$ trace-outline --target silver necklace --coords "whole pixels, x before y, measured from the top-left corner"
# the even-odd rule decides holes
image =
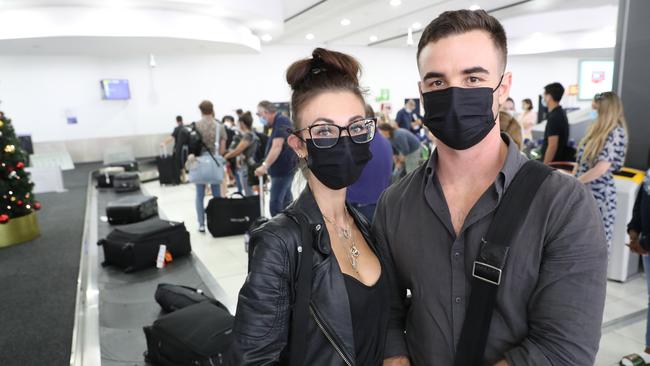
[[[333,220],[324,215],[323,214],[324,219],[329,223],[335,226],[339,239],[346,239],[350,244],[349,248],[346,248],[346,255],[354,271],[358,273],[358,260],[360,253],[356,245],[356,241],[353,237],[350,223],[346,220],[346,227],[342,228]]]

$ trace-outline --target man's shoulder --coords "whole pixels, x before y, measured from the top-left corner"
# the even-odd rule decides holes
[[[591,195],[586,186],[571,175],[560,172],[556,170],[551,173],[540,188],[540,199],[541,204],[549,209],[556,206],[561,208],[563,207],[568,208],[580,201],[587,199],[591,199]]]

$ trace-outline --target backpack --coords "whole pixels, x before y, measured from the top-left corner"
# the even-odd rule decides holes
[[[255,131],[254,132],[256,136],[257,136],[259,141],[258,142],[257,148],[253,157],[254,157],[255,162],[260,163],[265,160],[267,150],[267,146],[269,139],[269,138],[266,134]]]

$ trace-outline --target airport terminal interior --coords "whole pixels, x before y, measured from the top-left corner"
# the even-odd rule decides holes
[[[310,305],[317,335],[301,337],[307,359],[318,341],[320,354],[335,354],[329,361],[294,363],[263,357],[269,348],[292,349],[297,337],[251,351],[260,361],[231,358],[233,350],[262,341],[245,339],[246,325],[269,317],[268,311],[253,305],[268,293],[255,294],[266,260],[261,235],[304,192],[337,192],[349,186],[342,218],[358,214],[367,226],[383,211],[399,210],[378,201],[385,190],[407,190],[407,182],[431,170],[427,165],[447,157],[465,154],[480,145],[453,147],[469,137],[458,134],[445,135],[444,123],[473,123],[467,105],[481,96],[462,87],[451,96],[427,90],[426,59],[447,56],[425,50],[465,32],[456,30],[435,38],[435,19],[462,9],[460,25],[477,15],[498,21],[506,32],[507,54],[504,77],[488,86],[508,93],[495,95],[489,123],[509,151],[523,160],[538,160],[563,178],[566,186],[586,187],[588,207],[598,208],[597,225],[585,224],[574,231],[595,230],[608,266],[588,278],[606,287],[606,296],[586,292],[578,301],[569,293],[512,310],[504,294],[522,274],[508,272],[510,262],[523,259],[513,254],[498,271],[498,280],[491,282],[497,297],[486,356],[495,338],[513,348],[522,340],[547,345],[517,361],[501,352],[499,365],[650,365],[649,277],[644,269],[650,244],[650,170],[650,72],[650,0],[0,0],[0,366],[256,365],[353,365],[339,348],[341,340]],[[361,67],[357,88],[362,90],[367,113],[325,131],[330,119],[299,125],[295,110],[311,105],[294,98],[319,80],[335,80],[342,69],[332,66],[332,50],[355,58]],[[432,303],[461,304],[461,297],[435,282],[452,276],[437,261],[426,264],[415,290],[404,286],[405,319],[423,308],[421,291],[444,297]],[[601,316],[562,329],[552,318],[534,319],[538,307],[587,302],[603,307]],[[419,247],[448,245],[420,233],[431,223],[405,211],[421,209],[418,202],[405,202],[401,212],[382,215],[387,232],[400,233],[408,226]],[[352,245],[338,261],[360,275],[366,262],[355,241],[356,231],[330,220],[320,207],[331,240]],[[517,331],[514,341],[494,330],[516,328],[505,319],[505,310],[520,314],[529,333]],[[302,87],[287,83],[289,65],[304,59],[307,64]],[[480,279],[474,258],[465,258],[465,296]],[[284,328],[299,333],[301,291]],[[593,352],[565,346],[583,337],[597,340],[597,330],[601,332]],[[592,252],[561,258],[570,274]],[[445,365],[444,361],[412,355],[410,365]],[[359,171],[359,159],[335,154],[373,151]],[[548,257],[526,269],[542,277],[545,262],[559,259]],[[321,147],[315,134],[334,134],[334,143]],[[303,271],[293,268],[297,290],[302,289]],[[495,34],[488,34],[491,49],[500,49]],[[390,260],[397,276],[407,270]],[[314,285],[312,300],[326,292]],[[376,365],[360,359],[358,348],[356,366]],[[406,327],[401,335],[426,333]],[[557,277],[580,287],[575,277]],[[378,141],[385,143],[387,154],[380,154]],[[597,217],[578,210],[573,216]],[[532,241],[552,242],[551,235]],[[539,280],[529,286],[552,286]],[[410,352],[427,347],[408,345]],[[278,309],[286,298],[275,299]]]

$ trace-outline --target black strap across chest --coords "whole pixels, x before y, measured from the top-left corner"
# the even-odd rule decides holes
[[[522,228],[523,223],[527,216],[531,204],[539,188],[552,171],[552,168],[535,161],[528,161],[521,168],[507,189],[496,211],[487,233],[481,244],[479,253],[473,265],[472,273],[471,294],[459,342],[456,348],[456,357],[454,366],[475,366],[484,364],[484,354],[491,321],[497,298],[497,291],[502,282],[503,274],[510,249],[514,244],[513,239]]]

